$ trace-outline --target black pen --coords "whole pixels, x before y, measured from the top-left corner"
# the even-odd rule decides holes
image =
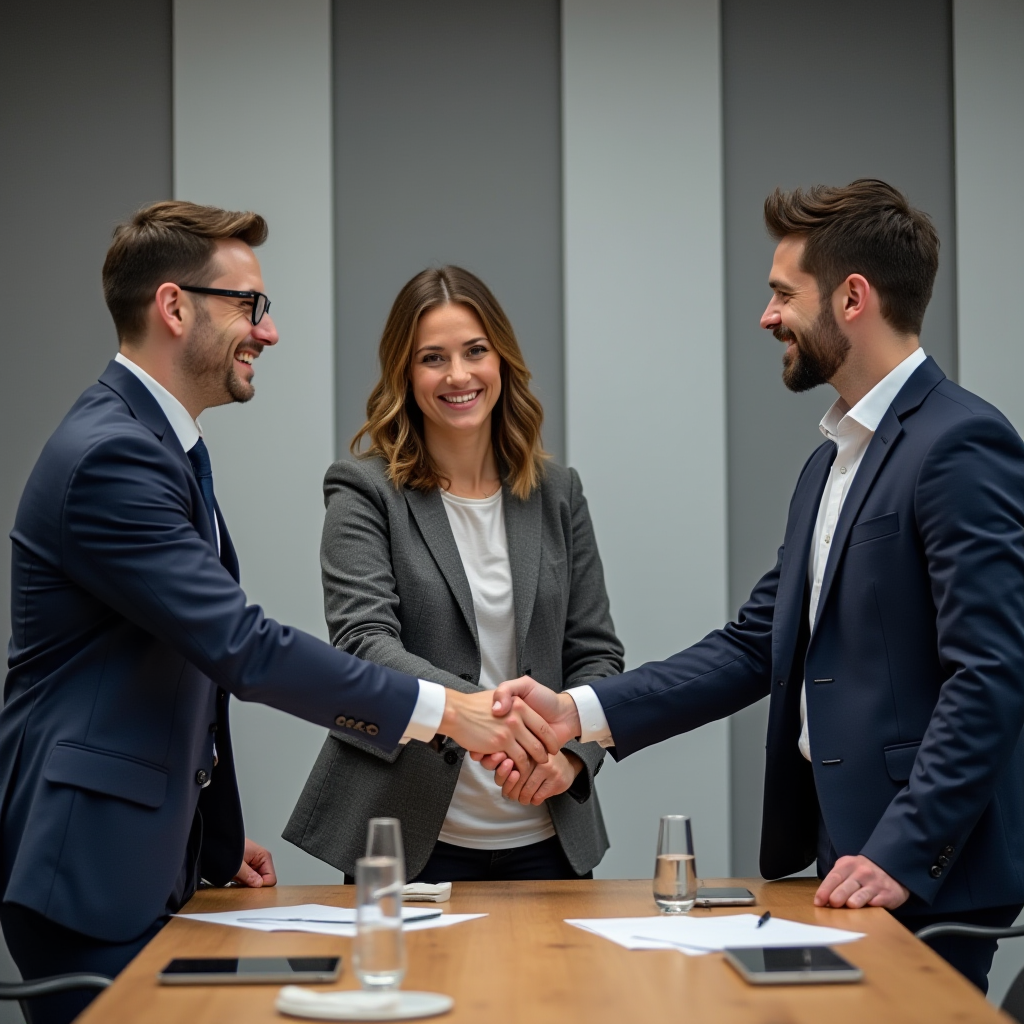
[[[758,920],[756,924],[756,928],[761,928],[771,917],[771,911],[766,911]]]

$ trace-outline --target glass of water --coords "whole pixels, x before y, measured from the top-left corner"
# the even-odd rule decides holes
[[[690,818],[680,815],[661,816],[653,885],[654,902],[663,913],[688,913],[695,904],[698,884]]]
[[[399,819],[390,817],[370,818],[368,825],[367,839],[365,857],[375,857],[380,856],[397,858],[400,864],[403,881],[405,876],[403,844]]]
[[[398,858],[391,856],[371,856],[356,861],[357,903],[357,932],[353,950],[353,966],[363,989],[370,991],[392,991],[397,989],[404,977],[406,965],[402,920],[402,888],[404,884],[404,869]]]

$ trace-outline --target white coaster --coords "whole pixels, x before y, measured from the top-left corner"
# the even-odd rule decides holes
[[[412,991],[382,992],[368,992],[359,990],[320,992],[297,986],[287,986],[281,989],[276,1004],[277,1010],[283,1014],[309,1019],[328,1020],[372,1021],[404,1020],[434,1016],[448,1012],[454,1005],[453,997],[435,993]]]
[[[408,901],[445,902],[450,899],[452,888],[452,882],[442,882],[437,884],[425,883],[410,883],[405,885],[403,889],[403,900]]]

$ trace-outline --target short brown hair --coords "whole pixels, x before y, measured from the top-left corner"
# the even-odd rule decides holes
[[[451,483],[438,472],[426,448],[423,431],[423,416],[411,391],[410,371],[415,334],[422,315],[434,308],[456,302],[469,308],[480,318],[487,336],[501,360],[501,393],[492,417],[492,438],[499,470],[515,496],[525,500],[539,483],[546,453],[541,446],[542,407],[529,388],[530,375],[508,318],[488,287],[472,273],[451,265],[421,271],[401,289],[390,311],[379,346],[381,376],[367,402],[367,420],[351,442],[351,451],[357,455],[361,440],[368,435],[371,442],[363,457],[378,455],[386,461],[389,477],[395,485],[426,491]]]
[[[251,246],[261,245],[269,234],[264,217],[251,212],[237,212],[181,201],[161,201],[139,209],[128,222],[118,225],[104,263],[102,275],[104,296],[120,340],[130,342],[137,339],[145,330],[146,311],[158,287],[165,282],[203,286],[210,280],[216,241],[235,238]]]
[[[861,273],[879,293],[881,313],[897,333],[919,335],[939,263],[939,237],[928,215],[912,207],[903,193],[879,179],[858,179],[844,187],[817,186],[785,192],[777,188],[764,202],[764,217],[769,232],[777,241],[791,234],[806,238],[801,268],[816,278],[823,302],[849,274]]]

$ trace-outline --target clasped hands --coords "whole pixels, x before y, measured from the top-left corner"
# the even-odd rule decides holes
[[[535,805],[568,789],[583,766],[578,757],[561,749],[582,732],[576,704],[567,693],[557,693],[526,676],[502,683],[496,690],[471,695],[449,690],[442,730],[466,748],[474,759],[495,773],[495,781],[508,799]],[[815,906],[859,908],[869,906],[896,909],[909,899],[909,890],[864,855],[840,857],[813,897]]]
[[[580,734],[581,728],[575,704],[568,695],[556,693],[527,676],[501,684],[496,690],[470,694],[449,690],[441,731],[451,736],[487,769],[495,772],[495,783],[501,787],[504,797],[525,804],[539,805],[545,800],[568,790],[584,765],[575,754],[562,749],[566,743]]]

